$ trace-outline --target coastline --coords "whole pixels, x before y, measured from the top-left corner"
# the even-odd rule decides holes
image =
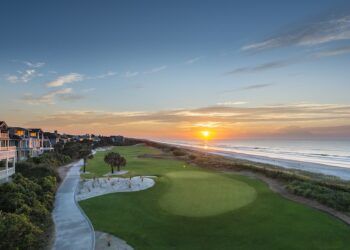
[[[235,152],[208,148],[206,149],[202,147],[186,145],[185,144],[164,142],[159,142],[166,144],[185,148],[198,151],[203,153],[207,153],[220,156],[227,157],[227,158],[244,160],[252,162],[266,164],[287,169],[295,169],[313,173],[317,174],[321,174],[329,176],[334,176],[339,178],[345,181],[350,181],[350,168],[329,165],[311,162],[302,161],[286,159],[278,158],[274,158],[266,156],[257,155],[242,153]]]
[[[272,191],[280,195],[284,198],[307,206],[314,209],[321,211],[330,215],[350,226],[350,214],[346,212],[338,210],[326,204],[324,204],[315,199],[311,197],[306,197],[302,195],[291,192],[287,188],[288,180],[267,174],[263,172],[255,171],[251,169],[238,168],[238,169],[227,167],[224,162],[222,166],[219,164],[215,166],[209,167],[217,171],[228,174],[234,174],[246,176],[255,179],[257,179],[267,184]],[[243,160],[242,164],[244,165],[247,163],[255,163],[249,159],[251,158],[242,158],[230,155],[230,156],[225,155],[220,152],[209,152],[205,150],[200,150],[197,148],[175,145],[174,144],[160,143],[169,146],[173,146],[186,151],[191,152],[197,155],[196,152],[200,155],[211,158],[210,155],[218,157],[222,157],[230,160]],[[264,164],[279,168],[278,166],[271,164],[258,162],[258,165],[262,163],[262,169],[265,169]],[[334,179],[335,183],[340,183],[344,180],[338,180]],[[311,180],[316,176],[314,176],[309,179],[305,176],[307,180]],[[303,170],[304,174],[309,171]],[[200,167],[205,167],[207,166],[202,166],[199,164]],[[175,160],[178,157],[174,156]],[[159,145],[158,141],[155,143]],[[283,169],[289,169],[287,168],[280,168]],[[321,176],[323,177],[327,177],[329,176]],[[192,162],[191,160],[188,162]],[[243,162],[248,161],[245,163]]]

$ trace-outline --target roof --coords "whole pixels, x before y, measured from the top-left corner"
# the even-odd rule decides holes
[[[42,129],[38,128],[29,128],[28,130],[35,132],[43,132]]]
[[[5,121],[0,121],[0,129],[3,130],[7,130],[8,128],[8,126]]]
[[[28,130],[28,129],[20,127],[9,127],[9,129],[20,130]]]

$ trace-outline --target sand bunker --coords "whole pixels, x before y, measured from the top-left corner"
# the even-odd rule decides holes
[[[120,170],[122,171],[114,171],[114,173],[109,172],[109,173],[102,175],[104,176],[108,176],[119,175],[123,175],[129,172],[125,170]]]
[[[76,194],[76,198],[78,201],[83,200],[102,195],[110,193],[121,192],[131,192],[143,190],[147,189],[151,187],[155,184],[155,181],[149,177],[137,176],[138,177],[126,178],[104,178],[88,179],[82,180],[79,184],[79,188]]]

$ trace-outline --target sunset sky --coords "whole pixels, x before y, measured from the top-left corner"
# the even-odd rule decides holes
[[[0,2],[0,120],[5,120],[9,126],[39,127],[49,131],[55,130],[70,133],[122,134],[128,136],[152,138],[195,138],[200,130],[211,130],[217,139],[268,137],[305,138],[350,138],[350,1],[327,0],[311,1],[164,1],[111,1],[27,1],[5,0]]]

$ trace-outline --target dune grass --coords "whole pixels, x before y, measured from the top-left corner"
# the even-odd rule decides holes
[[[124,169],[129,171],[128,175],[157,175],[156,184],[153,188],[141,192],[109,194],[80,202],[82,207],[92,221],[95,229],[113,234],[125,240],[136,249],[347,249],[350,244],[350,227],[330,216],[302,205],[289,201],[274,193],[262,182],[242,176],[233,174],[225,174],[209,171],[193,166],[189,166],[180,161],[167,159],[139,158],[138,155],[159,153],[157,150],[140,145],[128,147],[117,147],[112,150],[119,152],[127,158],[127,165]],[[103,162],[103,152],[97,154],[95,158],[89,162],[87,170],[93,175],[102,175],[109,172],[109,168]]]

